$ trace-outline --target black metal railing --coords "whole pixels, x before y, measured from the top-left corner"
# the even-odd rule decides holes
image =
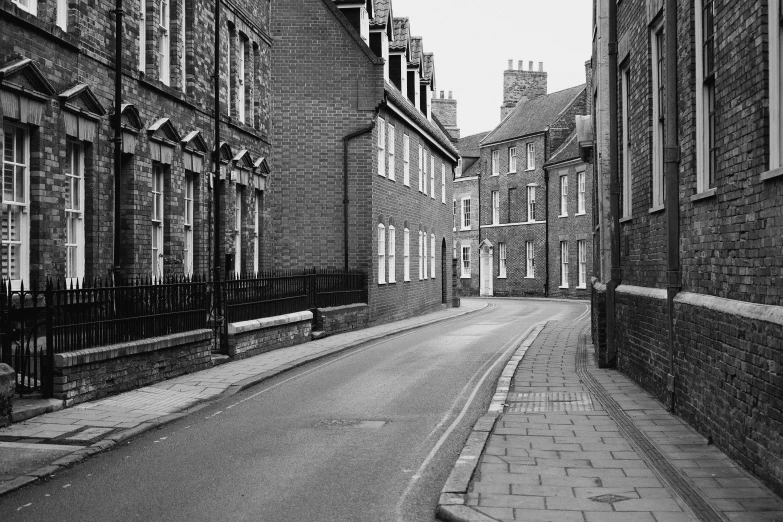
[[[48,281],[45,290],[17,288],[7,281],[0,282],[0,361],[13,367],[17,374],[17,388],[21,393],[41,391],[46,396],[52,391],[54,355],[96,347],[209,328],[213,329],[213,343],[218,352],[226,347],[226,324],[325,307],[367,302],[367,279],[365,273],[313,269],[306,271],[277,271],[232,278],[216,284],[201,276],[169,278],[154,280],[150,278],[134,278],[115,286],[111,280],[85,280],[74,283]],[[224,311],[214,310],[216,292],[221,292]]]

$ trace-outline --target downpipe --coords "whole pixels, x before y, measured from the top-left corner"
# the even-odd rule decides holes
[[[344,249],[344,269],[346,273],[349,269],[349,248],[348,244],[349,236],[349,178],[348,160],[349,152],[348,150],[349,142],[355,138],[373,131],[376,125],[376,119],[374,118],[372,123],[368,126],[358,130],[343,137],[343,212],[344,224],[343,229]]]

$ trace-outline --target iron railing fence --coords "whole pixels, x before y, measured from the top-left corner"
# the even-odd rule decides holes
[[[149,278],[131,278],[116,286],[109,278],[65,282],[49,280],[44,290],[12,286],[10,281],[0,281],[0,361],[13,367],[17,374],[17,389],[21,392],[42,392],[46,397],[52,391],[54,354],[63,353],[207,328],[213,328],[216,347],[226,347],[226,324],[325,307],[367,302],[367,275],[361,271],[313,270],[302,271],[275,271],[229,278],[216,284],[201,275],[172,277],[156,280]],[[215,292],[221,292],[223,311],[215,310]]]

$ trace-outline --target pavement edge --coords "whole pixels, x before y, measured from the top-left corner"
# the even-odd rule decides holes
[[[269,370],[230,386],[218,395],[189,405],[185,409],[116,433],[100,441],[64,456],[43,467],[10,480],[0,485],[0,497],[52,475],[61,470],[72,466],[91,456],[111,448],[120,443],[181,418],[196,410],[204,407],[209,403],[228,397],[261,383],[275,376],[317,360],[385,338],[405,333],[437,323],[484,311],[490,306],[485,302],[484,306],[442,318],[435,319],[390,332],[383,333],[311,356],[304,357],[294,362],[286,364],[274,370]]]
[[[518,366],[529,348],[547,324],[547,320],[534,325],[533,329],[520,344],[506,364],[496,386],[496,390],[486,414],[479,418],[475,424],[441,492],[436,512],[437,518],[449,522],[496,522],[496,519],[478,511],[466,504],[469,487],[479,463],[487,441],[498,419],[504,411],[512,380]]]

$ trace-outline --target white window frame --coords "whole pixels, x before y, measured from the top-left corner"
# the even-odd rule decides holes
[[[68,13],[68,0],[56,0],[56,25],[62,29],[63,31],[67,31]],[[37,2],[37,0],[27,0],[29,1],[33,1]]]
[[[194,203],[194,181],[196,174],[190,171],[186,171],[184,181],[184,248],[183,255],[184,273],[187,277],[193,274],[193,235]]]
[[[171,17],[170,0],[161,0],[159,15],[159,22],[157,27],[158,35],[157,43],[159,59],[158,68],[158,79],[165,85],[170,85],[171,70],[170,55],[170,25]]]
[[[12,0],[12,2],[18,6],[22,10],[29,13],[34,16],[37,16],[37,0]]]
[[[436,260],[435,237],[434,233],[431,233],[430,242],[430,259],[431,263],[430,270],[430,279],[436,279]]]
[[[577,171],[577,215],[582,215],[586,213],[586,175],[585,171]]]
[[[388,150],[388,179],[396,182],[395,161],[395,127],[392,123],[388,123],[387,137],[388,141],[387,152]]]
[[[179,51],[180,73],[180,88],[182,92],[186,92],[186,52],[187,54],[186,45],[186,9],[185,0],[179,0],[178,22],[179,24],[179,38],[180,42]]]
[[[234,251],[234,270],[237,276],[241,276],[242,270],[242,209],[243,189],[241,185],[237,184],[236,186],[235,199],[235,208]]]
[[[396,283],[396,230],[393,225],[389,225],[388,230],[388,248],[387,252],[388,264],[388,283]]]
[[[453,198],[453,231],[456,231],[457,227],[457,221],[458,207],[457,200]]]
[[[423,251],[422,232],[423,231],[419,230],[418,235],[418,279],[421,280],[423,279]]]
[[[435,161],[434,156],[430,153],[430,195],[431,199],[435,199],[435,179],[434,175],[435,167]]]
[[[386,240],[385,227],[381,222],[377,228],[378,233],[377,236],[378,260],[377,266],[378,270],[378,284],[382,285],[386,283],[386,276],[385,272],[386,262],[386,257],[385,253],[386,245]]]
[[[770,148],[769,167],[771,171],[783,167],[783,28],[778,21],[781,16],[781,9],[780,0],[769,0],[768,6],[769,48],[769,59],[770,83],[769,87],[770,97],[769,101],[770,121]]]
[[[664,171],[663,159],[664,151],[664,122],[662,118],[664,108],[660,106],[659,91],[663,87],[659,72],[659,57],[660,51],[657,44],[663,44],[664,35],[662,21],[650,29],[651,60],[652,70],[652,90],[651,94],[653,107],[652,116],[652,146],[652,207],[649,211],[654,211],[664,208],[665,202]]]
[[[715,70],[710,77],[705,77],[704,32],[704,0],[695,0],[694,8],[695,14],[696,86],[696,123],[697,151],[696,162],[697,184],[697,193],[703,193],[715,186],[715,167],[714,156],[715,128],[714,121],[715,99]],[[773,44],[774,32],[780,33],[780,30],[774,31],[774,27],[780,25],[778,21],[777,24],[770,24],[770,55],[774,52]],[[769,13],[771,14],[780,0],[770,2]],[[770,121],[774,118],[771,95],[770,100]],[[774,138],[771,134],[770,151],[772,152],[775,142]],[[770,16],[771,20],[780,20],[778,6],[778,15],[775,19]],[[715,41],[713,32],[713,53],[715,52]],[[715,3],[712,2],[714,26],[714,19]],[[775,73],[771,67],[770,78]],[[715,58],[713,54],[713,68],[715,66]]]
[[[578,262],[578,288],[582,289],[586,289],[586,271],[587,273],[586,264],[586,240],[577,240]]]
[[[560,288],[568,288],[569,286],[568,261],[569,263],[568,242],[566,241],[560,241],[561,265],[561,274]]]
[[[425,148],[423,151],[424,156],[423,163],[424,168],[422,184],[423,186],[423,194],[426,195],[428,194],[428,162],[427,157],[428,153]]]
[[[465,197],[461,199],[461,230],[471,230],[471,197]]]
[[[461,156],[458,160],[457,166],[455,172],[455,177],[459,179],[462,175],[462,159]]]
[[[238,119],[240,123],[246,123],[246,102],[245,81],[246,65],[245,54],[247,46],[247,43],[241,34],[237,33],[237,37],[239,42],[238,50],[237,71],[237,98],[236,102]]]
[[[382,177],[386,177],[386,123],[384,119],[379,117],[378,120],[377,150],[378,166],[378,175]]]
[[[623,204],[622,213],[622,218],[630,218],[632,214],[632,185],[631,158],[629,105],[630,101],[630,95],[629,91],[630,83],[630,68],[626,66],[621,69],[620,75],[621,79],[622,112],[621,116],[622,126],[622,147],[623,161],[622,182],[623,186],[622,191]]]
[[[500,191],[491,191],[492,218],[492,224],[496,225],[500,223]]]
[[[67,193],[65,204],[66,224],[66,281],[69,285],[77,283],[85,277],[85,257],[84,182],[84,149],[82,144],[68,139],[66,145],[65,178]]]
[[[254,255],[253,266],[254,264],[254,274],[258,274],[260,267],[260,209],[262,197],[262,191],[256,189],[255,193],[254,210],[254,228],[253,233]]]
[[[404,228],[404,248],[403,252],[404,262],[404,282],[410,282],[410,232],[408,228]]]
[[[559,217],[568,217],[568,178],[567,174],[562,174],[564,175],[560,175],[560,212]]]
[[[410,139],[408,134],[404,134],[403,137],[403,184],[406,186],[410,186]]]
[[[496,149],[491,151],[491,176],[499,176],[499,150]]]
[[[423,192],[423,160],[424,162],[423,155],[423,147],[419,143],[418,150],[418,188],[419,192]]]
[[[158,280],[162,278],[163,274],[164,238],[164,204],[165,190],[164,186],[165,178],[165,166],[157,162],[153,162],[152,183],[152,210],[151,223],[152,275],[154,279]]]
[[[508,151],[509,173],[516,173],[517,168],[516,163],[516,147],[509,147]]]
[[[535,143],[526,143],[526,159],[527,161],[526,170],[530,171],[531,170],[535,170]]]
[[[446,204],[446,169],[445,164],[441,163],[441,196],[442,204]]]
[[[146,0],[139,0],[138,4],[139,10],[139,37],[138,54],[139,52],[138,61],[138,69],[142,72],[146,72]],[[37,0],[33,0],[37,5]]]
[[[536,186],[527,186],[527,222],[535,222],[536,206]]]
[[[526,253],[526,278],[535,278],[535,245],[533,241],[525,241]]]
[[[423,280],[428,279],[428,246],[427,235],[426,231],[422,231],[423,255]]]
[[[499,271],[498,278],[504,279],[507,278],[507,244],[504,242],[498,242],[499,260]]]
[[[461,250],[461,278],[465,279],[471,277],[471,247],[469,246],[462,245]]]

